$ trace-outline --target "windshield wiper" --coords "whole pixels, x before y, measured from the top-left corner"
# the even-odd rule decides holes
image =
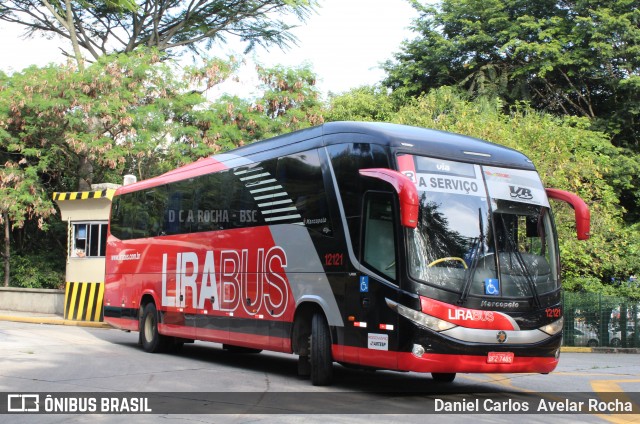
[[[465,281],[462,290],[461,294],[457,302],[459,305],[463,305],[466,301],[468,297],[473,279],[474,274],[479,262],[480,258],[480,252],[483,241],[483,238],[479,237],[474,240],[476,244],[472,256],[472,260],[470,266],[469,266],[465,275]]]
[[[523,270],[523,273],[532,294],[534,302],[534,306],[537,308],[541,308],[541,304],[536,285],[531,276],[527,268],[523,257],[520,251],[516,249],[511,253],[514,253],[516,257],[517,262]]]
[[[473,252],[472,261],[465,276],[465,280],[461,294],[457,302],[458,304],[463,305],[466,301],[470,292],[474,274],[480,259],[480,251],[486,236],[485,234],[482,216],[482,211],[480,207],[478,210],[479,237],[475,239],[475,243],[477,243]]]
[[[541,304],[536,285],[531,276],[527,267],[524,259],[514,239],[507,230],[506,225],[503,219],[503,226],[508,243],[512,249],[507,253],[511,254],[513,253],[519,266],[521,267],[525,279],[533,297],[534,305],[536,308],[540,308]]]

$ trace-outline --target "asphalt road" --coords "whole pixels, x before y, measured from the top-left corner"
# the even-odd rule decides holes
[[[511,423],[526,412],[526,422],[554,423],[561,422],[639,422],[640,415],[617,414],[607,408],[587,414],[555,414],[537,411],[543,398],[543,408],[570,408],[580,401],[594,400],[594,405],[634,404],[637,409],[640,390],[640,356],[627,354],[563,353],[559,368],[550,375],[526,374],[460,374],[452,384],[436,383],[427,375],[381,371],[369,372],[348,369],[335,364],[335,384],[330,387],[315,387],[296,375],[297,364],[295,356],[267,352],[241,355],[226,352],[217,344],[199,342],[185,346],[181,354],[147,354],[137,346],[137,334],[108,329],[46,325],[0,321],[0,406],[9,394],[52,394],[56,398],[63,392],[71,392],[76,397],[97,398],[98,410],[103,397],[118,396],[129,398],[127,408],[132,408],[131,396],[150,398],[152,413],[132,415],[93,414],[10,414],[0,417],[2,423],[119,422],[124,418],[131,422],[268,423],[388,422],[411,423],[428,421],[459,422],[473,418],[474,422]],[[438,406],[441,414],[423,414],[425,405]],[[472,410],[479,405],[481,412],[493,407],[492,413],[477,413]],[[70,405],[59,404],[61,412]]]

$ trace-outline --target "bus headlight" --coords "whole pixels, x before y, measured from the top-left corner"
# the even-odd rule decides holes
[[[539,329],[547,334],[552,335],[554,335],[562,331],[563,327],[564,320],[565,319],[561,318],[560,319],[552,323],[539,328]]]
[[[444,331],[456,327],[456,325],[447,321],[425,314],[402,305],[388,299],[385,299],[388,306],[392,309],[397,311],[399,315],[403,316],[416,323],[431,330],[438,332]]]

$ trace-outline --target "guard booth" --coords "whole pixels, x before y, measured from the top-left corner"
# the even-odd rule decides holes
[[[105,264],[105,253],[108,222],[112,198],[119,185],[115,184],[94,184],[91,191],[54,193],[53,198],[60,210],[62,220],[67,222],[68,228],[67,235],[65,304],[64,311],[64,318],[68,320],[87,321],[103,321],[103,307]]]

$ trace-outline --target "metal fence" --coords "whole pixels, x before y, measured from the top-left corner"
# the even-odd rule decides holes
[[[601,346],[624,347],[640,347],[639,337],[640,307],[640,302],[622,297],[607,296],[591,293],[567,293],[563,295],[564,307],[564,333],[563,346],[583,346],[594,347]]]

